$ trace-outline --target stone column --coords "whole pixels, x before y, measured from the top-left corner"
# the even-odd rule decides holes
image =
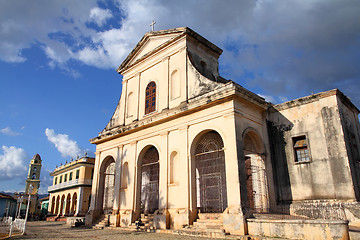
[[[126,114],[127,102],[127,87],[128,81],[127,79],[123,79],[122,86],[122,93],[121,98],[125,99],[124,100],[122,103],[122,106],[120,106],[120,113],[121,115],[121,110],[124,111],[122,112],[123,116],[122,122],[118,123],[120,124],[122,124],[120,125],[125,124],[126,116],[127,112]]]
[[[62,211],[62,216],[64,216],[66,211],[66,198],[65,196],[63,201],[62,208],[63,206]]]
[[[84,187],[79,187],[79,194],[78,194],[79,196],[77,201],[77,205],[75,214],[76,216],[80,213],[82,212],[82,208],[83,198]]]
[[[91,225],[94,219],[100,211],[98,210],[97,203],[99,199],[98,192],[99,194],[98,187],[99,189],[100,170],[99,172],[100,166],[100,158],[101,152],[95,152],[95,157],[94,174],[92,183],[91,194],[91,202],[89,210],[89,214],[86,215],[86,221],[85,219],[86,225]],[[79,202],[79,198],[78,196],[78,200]]]
[[[110,224],[115,226],[119,226],[119,219],[118,214],[119,216],[120,200],[121,181],[122,169],[122,156],[121,158],[122,150],[123,146],[119,146],[118,148],[117,146],[117,153],[115,167],[115,175],[114,194],[114,199],[112,215],[110,220]]]
[[[137,96],[137,100],[135,106],[137,106],[136,114],[135,119],[139,120],[140,118],[140,93],[141,95],[140,91],[141,87],[140,89],[141,83],[141,73],[138,73],[134,76],[138,78],[138,83]]]
[[[69,212],[68,213],[70,216],[74,214],[74,212],[72,210],[72,203],[73,201],[72,196],[69,201]]]
[[[161,150],[159,154],[159,168],[160,166],[159,173],[159,209],[158,213],[154,216],[154,221],[156,228],[165,229],[165,228],[169,228],[169,214],[167,208],[167,198],[168,198],[167,194],[168,194],[167,188],[168,178],[168,131],[165,131],[160,133],[161,143],[161,145],[159,146]]]
[[[191,185],[192,183],[191,179],[192,175],[191,170],[191,159],[189,137],[189,126],[185,125],[186,126],[182,126],[178,129],[179,133],[179,139],[182,139],[182,141],[178,143],[179,155],[179,163],[183,163],[182,168],[177,170],[179,173],[179,191],[181,192],[181,196],[182,203],[178,209],[175,213],[173,217],[174,224],[174,228],[177,229],[182,228],[183,225],[188,225],[192,223],[196,217],[197,212],[196,211],[196,206],[193,206],[192,201],[192,197],[191,195],[193,190]]]
[[[133,198],[132,196],[132,200],[131,207],[132,205],[131,213],[130,213],[129,209],[124,217],[127,222],[130,223],[136,220],[140,215],[140,209],[138,205],[137,207],[137,201],[141,202],[140,201],[141,196],[137,196],[140,195],[137,188],[139,184],[141,185],[141,181],[140,183],[138,181],[138,156],[137,145],[137,141],[134,141],[130,143],[130,145],[133,151],[133,155],[134,163],[133,168],[133,184],[131,189]],[[131,185],[127,187],[129,188]]]
[[[166,104],[164,105],[164,109],[168,109],[169,108],[170,94],[170,86],[169,79],[170,81],[169,70],[169,61],[170,57],[168,56],[162,60],[164,72],[163,74],[164,78],[162,78],[167,80],[163,82],[165,83],[164,89],[166,89],[166,92],[162,93],[166,96]]]
[[[235,112],[231,112],[223,116],[225,129],[223,128],[226,138],[224,139],[225,155],[226,182],[227,190],[227,196],[228,206],[223,215],[223,224],[226,231],[232,234],[244,235],[248,233],[246,233],[246,221],[242,211],[240,189],[241,187],[239,179],[238,154],[237,138],[236,133]]]

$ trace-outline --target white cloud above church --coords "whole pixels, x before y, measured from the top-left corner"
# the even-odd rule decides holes
[[[76,141],[70,139],[69,135],[65,134],[58,134],[52,129],[46,128],[45,133],[49,142],[51,142],[61,154],[63,158],[68,157],[76,158],[78,156],[80,156],[85,153],[85,151],[81,149],[78,145]]]
[[[111,11],[107,9],[102,9],[97,7],[90,9],[90,16],[89,14],[90,21],[94,22],[100,27],[106,23],[107,19],[112,18],[113,16],[111,13]]]
[[[306,1],[298,0],[290,2],[284,1],[227,1],[225,5],[222,1],[185,1],[181,2],[156,0],[152,1],[136,0],[130,1],[112,0],[112,8],[106,8],[107,5],[95,0],[83,1],[32,1],[31,8],[22,7],[24,0],[0,2],[0,19],[2,23],[0,27],[0,59],[7,62],[24,62],[29,57],[23,54],[24,50],[39,45],[49,59],[49,66],[53,68],[59,67],[74,76],[78,76],[69,63],[73,60],[92,67],[115,70],[144,34],[151,29],[149,25],[152,20],[156,20],[155,30],[160,30],[188,26],[216,44],[224,50],[220,62],[221,75],[251,87],[258,86],[265,90],[267,95],[279,95],[284,92],[295,93],[302,90],[309,93],[316,88],[320,91],[339,87],[352,96],[355,103],[360,102],[356,89],[360,88],[360,74],[358,58],[360,46],[360,24],[358,17],[360,2],[355,1],[325,0]],[[93,22],[97,27],[88,25]]]

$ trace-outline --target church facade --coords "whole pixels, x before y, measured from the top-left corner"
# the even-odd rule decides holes
[[[102,132],[90,141],[96,145],[96,152],[90,209],[87,216],[87,223],[91,224],[104,214],[108,217],[111,226],[127,227],[146,214],[152,217],[153,227],[178,229],[193,225],[200,216],[214,216],[221,219],[224,230],[232,234],[247,234],[247,219],[262,213],[278,213],[318,219],[346,219],[356,223],[359,217],[360,179],[360,128],[358,118],[359,110],[338,90],[332,90],[277,105],[267,102],[261,97],[230,80],[223,79],[218,72],[218,60],[222,50],[189,28],[178,28],[147,33],[120,66],[117,71],[123,75],[121,98],[110,121]]]

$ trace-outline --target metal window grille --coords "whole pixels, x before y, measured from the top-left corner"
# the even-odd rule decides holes
[[[104,173],[105,177],[104,188],[104,193],[103,208],[105,212],[107,211],[111,211],[113,207],[114,194],[115,174],[115,162],[111,162]]]
[[[297,162],[310,161],[309,153],[308,149],[308,145],[307,141],[306,136],[301,136],[293,139],[294,144],[295,156],[295,161]]]
[[[157,150],[155,147],[151,147],[145,154],[142,161],[141,170],[141,213],[148,213],[152,214],[158,209],[159,199],[159,155]]]
[[[267,190],[267,185],[265,167],[258,161],[260,160],[255,161],[255,160],[252,161],[250,157],[245,158],[246,181],[247,195],[248,199],[247,206],[251,211],[251,212],[262,213],[269,211]]]
[[[225,168],[225,164],[224,145],[221,137],[216,131],[211,131],[203,136],[198,143],[195,150],[195,166],[198,173],[197,186],[197,192],[198,196],[197,197],[199,201],[198,205],[200,212],[209,213],[215,212],[218,213],[222,212],[226,209],[227,205],[226,173]]]

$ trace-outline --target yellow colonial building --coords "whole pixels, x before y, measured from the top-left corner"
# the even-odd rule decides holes
[[[88,210],[90,203],[90,198],[93,174],[94,164],[95,159],[90,157],[85,156],[76,160],[72,160],[58,167],[49,175],[53,177],[53,185],[48,188],[50,195],[49,213],[60,216],[79,216],[84,215]]]

